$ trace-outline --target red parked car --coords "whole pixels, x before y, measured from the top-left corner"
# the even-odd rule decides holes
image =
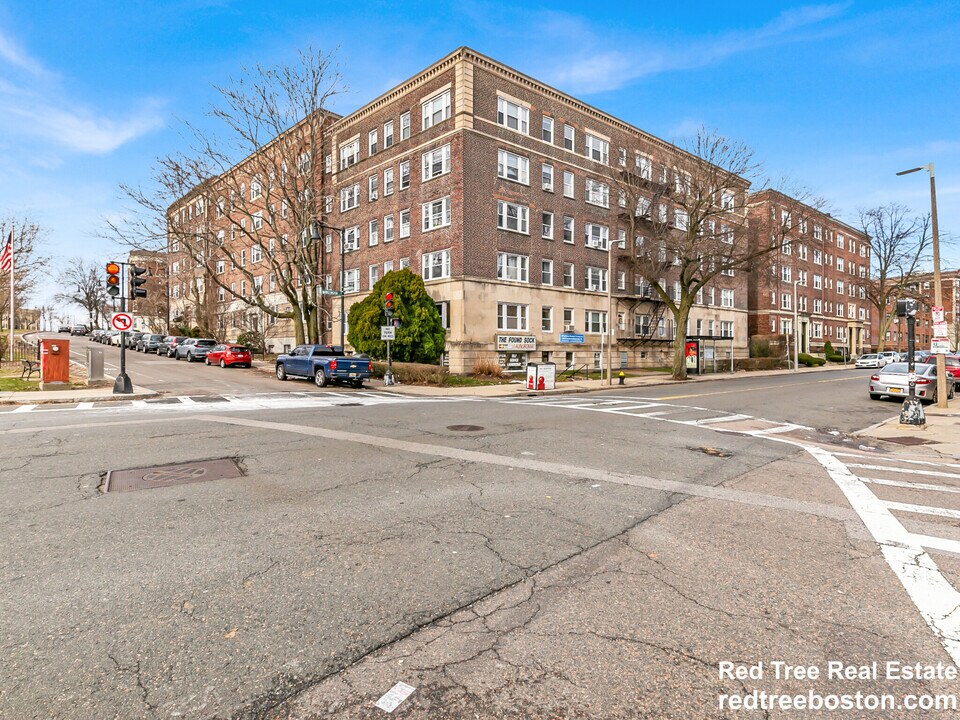
[[[960,382],[960,356],[956,355],[945,355],[945,367],[947,374]],[[926,357],[924,362],[935,365],[937,356],[933,354]]]
[[[252,357],[250,350],[244,346],[233,344],[219,344],[208,351],[205,361],[207,365],[218,364],[222,368],[235,365],[247,367],[251,367]]]

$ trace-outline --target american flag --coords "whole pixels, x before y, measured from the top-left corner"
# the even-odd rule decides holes
[[[13,255],[12,241],[13,239],[13,231],[11,230],[5,245],[0,256],[0,271],[4,272],[8,272],[12,269]]]

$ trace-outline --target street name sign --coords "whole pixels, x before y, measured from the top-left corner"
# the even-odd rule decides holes
[[[568,333],[560,333],[560,343],[573,344],[582,344],[585,342],[585,338],[584,334]]]
[[[321,291],[321,295],[326,296],[339,296],[343,293],[341,291],[322,289]]]
[[[381,326],[381,334],[380,338],[382,341],[391,340],[391,341],[395,340],[396,328],[392,326]]]
[[[111,326],[116,330],[124,332],[131,330],[133,323],[133,314],[126,312],[116,312],[111,315]]]

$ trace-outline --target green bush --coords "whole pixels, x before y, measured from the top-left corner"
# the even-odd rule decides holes
[[[749,354],[751,358],[769,358],[774,357],[776,353],[770,344],[769,340],[761,338],[754,338],[750,340]]]
[[[736,370],[769,370],[782,368],[784,363],[781,358],[771,357],[773,358],[741,358],[735,359],[734,365]]]
[[[440,386],[444,385],[449,374],[447,368],[442,366],[419,363],[410,363],[392,362],[392,369],[394,378],[399,384],[418,385],[435,385]],[[371,367],[372,373],[375,377],[382,378],[386,370],[386,363],[378,362],[373,362]]]
[[[818,367],[824,365],[827,361],[823,358],[821,358],[804,353],[800,353],[798,357],[799,363],[809,367]]]

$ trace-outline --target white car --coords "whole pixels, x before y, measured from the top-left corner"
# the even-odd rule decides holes
[[[884,351],[877,354],[883,359],[883,364],[881,367],[894,362],[898,362],[901,360],[899,352],[893,351]]]
[[[881,368],[888,364],[888,361],[880,354],[874,354],[861,355],[856,361],[855,366],[858,368]]]

